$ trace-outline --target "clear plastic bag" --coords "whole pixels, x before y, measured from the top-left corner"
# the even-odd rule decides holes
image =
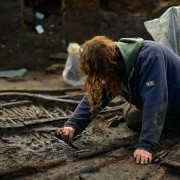
[[[160,42],[164,44],[168,47],[178,55],[180,56],[180,6],[174,6],[172,7],[171,7],[164,13],[158,18],[156,18],[156,19],[144,22],[144,24],[147,30],[151,35],[155,41]]]
[[[83,86],[85,83],[85,78],[80,68],[79,59],[79,48],[80,46],[76,43],[69,43],[69,45],[67,49],[68,53],[68,57],[65,64],[65,68],[64,68],[62,76],[63,76],[64,81],[68,84],[72,86]]]

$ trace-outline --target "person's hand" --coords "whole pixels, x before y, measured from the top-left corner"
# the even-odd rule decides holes
[[[64,141],[68,143],[68,144],[72,142],[75,132],[74,128],[70,127],[65,127],[61,128],[58,128],[56,132],[57,136],[59,137]]]
[[[136,161],[136,163],[145,164],[151,163],[152,159],[152,154],[145,150],[141,149],[136,149],[133,155]]]

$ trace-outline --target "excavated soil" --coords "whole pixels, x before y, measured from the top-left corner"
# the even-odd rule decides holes
[[[126,103],[123,99],[117,98],[97,116],[83,133],[75,138],[72,144],[68,145],[54,135],[57,127],[62,127],[64,123],[73,112],[78,103],[83,96],[83,88],[74,88],[64,83],[61,75],[47,75],[41,72],[31,72],[19,79],[0,79],[1,86],[0,91],[0,159],[0,179],[21,179],[25,180],[36,179],[84,179],[93,180],[118,179],[130,179],[134,180],[145,179],[163,179],[174,180],[180,178],[180,140],[179,133],[164,133],[161,138],[158,148],[159,152],[165,152],[166,156],[161,159],[161,161],[147,165],[140,165],[136,164],[132,156],[133,151],[133,147],[138,141],[138,134],[127,128],[125,122],[120,121],[116,124],[112,124],[112,119],[118,119],[122,114],[122,109]]]

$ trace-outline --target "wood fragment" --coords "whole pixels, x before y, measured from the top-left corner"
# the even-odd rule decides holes
[[[57,96],[57,98],[63,99],[67,99],[80,100],[84,97],[84,95],[82,92],[81,94],[77,94],[65,95]]]
[[[43,110],[41,111],[44,111],[47,116],[53,119],[55,118],[42,106],[39,107]]]
[[[9,125],[5,124],[7,125],[0,125],[0,130],[4,130],[11,129],[21,128],[24,127],[24,124],[19,122],[14,125],[13,126],[8,124]]]
[[[23,93],[16,92],[18,93],[14,92],[6,92],[4,93],[0,93],[0,97],[1,97],[5,98],[6,96],[10,97],[14,97],[29,98],[33,100],[40,101],[48,101],[60,103],[66,103],[70,104],[75,105],[79,104],[80,101],[66,99],[62,99],[54,97],[37,94]]]
[[[49,132],[47,133],[51,132],[54,132],[59,128],[57,127],[43,127],[39,128],[34,128],[33,131],[36,132],[42,132],[40,133],[46,132],[44,133]]]
[[[0,105],[0,108],[8,108],[18,106],[32,103],[33,102],[26,100],[22,100],[24,101],[19,101],[15,102],[5,103]]]
[[[62,114],[64,115],[62,116],[67,116],[67,115],[64,111],[57,107],[54,109],[56,110]]]
[[[116,115],[115,116],[107,120],[108,122],[112,122],[117,119],[118,119],[118,117],[120,116]]]
[[[105,109],[100,112],[102,113],[113,112],[122,110],[126,105],[126,103],[123,103],[123,104],[116,106],[112,107],[108,106],[105,108],[103,108]]]
[[[25,107],[26,111],[27,109],[28,114],[30,114],[35,118],[37,119],[37,115],[33,108],[30,106],[22,106]]]
[[[28,175],[34,173],[45,171],[47,169],[51,167],[53,167],[63,164],[61,163],[65,163],[67,159],[68,158],[64,156],[64,157],[59,158],[59,159],[48,161],[38,163],[38,162],[35,164],[25,164],[24,166],[24,164],[14,167],[11,168],[11,169],[4,171],[0,172],[0,178],[12,178],[17,176]]]
[[[53,119],[48,118],[46,119],[40,119],[32,120],[28,121],[20,122],[17,123],[12,125],[11,123],[11,125],[7,124],[9,125],[5,124],[5,125],[0,124],[0,129],[10,129],[21,128],[26,126],[26,127],[38,124],[42,124],[46,123],[55,122],[59,121],[63,123],[62,124],[69,119],[69,116],[65,116],[67,117],[61,117]]]
[[[161,162],[161,166],[165,166],[173,169],[176,170],[180,171],[180,162],[178,162],[166,159],[167,160],[164,160]]]
[[[72,172],[66,175],[69,176],[74,176],[79,175],[85,173],[92,173],[97,171],[101,168],[97,166],[97,167],[92,165],[88,165],[84,167],[83,168]]]
[[[12,123],[9,124],[17,125],[16,124],[12,119],[8,117],[8,118],[5,119],[7,120]]]
[[[63,95],[69,92],[74,92],[78,91],[79,92],[83,90],[80,88],[76,88],[72,87],[74,88],[56,89],[58,90],[24,90],[26,89],[22,90],[0,90],[0,93],[6,93],[10,92],[15,93],[27,93],[38,94],[42,94],[47,95],[45,94],[52,95]]]
[[[61,117],[54,119],[46,118],[48,119],[38,119],[30,121],[26,121],[25,120],[24,125],[27,126],[38,124],[46,123],[51,122],[62,121],[63,124],[67,119],[68,121],[69,117],[70,116],[65,116],[67,117]]]
[[[79,152],[74,154],[74,157],[81,159],[90,158],[94,156],[103,155],[101,154],[109,152],[118,148],[120,148],[132,145],[133,143],[134,145],[134,140],[130,138],[128,142],[127,138],[123,138],[125,139],[121,139],[123,140],[117,143],[111,144],[109,146],[98,148],[100,149],[95,149],[88,152],[84,152],[80,153]]]
[[[12,111],[11,109],[3,109],[3,111],[6,116],[7,117],[11,117],[16,116]]]
[[[35,111],[35,112],[37,116],[40,112],[40,111],[39,107],[32,104],[31,106],[34,111]]]
[[[120,161],[121,164],[125,162],[131,155],[132,157],[132,154],[125,154],[127,155],[119,153],[119,150],[121,150],[120,148],[117,153],[114,153],[118,155],[116,156],[111,155],[108,157],[104,157],[97,160],[94,160],[93,163],[91,163],[82,167],[83,168],[73,170],[73,171],[65,173],[60,173],[56,175],[53,178],[52,176],[52,180],[65,179],[70,178],[74,179],[72,177],[74,176],[78,176],[82,174],[89,173],[97,172],[98,171],[102,168],[109,165],[110,164],[111,164],[115,162]]]
[[[32,114],[28,109],[26,106],[22,106],[21,108],[25,115],[31,117],[31,119],[37,119],[36,115]]]
[[[11,108],[17,116],[22,116],[22,114],[19,108],[15,107],[14,107],[12,108]]]
[[[0,121],[4,121],[2,122],[6,123],[6,120],[4,116],[0,116]]]

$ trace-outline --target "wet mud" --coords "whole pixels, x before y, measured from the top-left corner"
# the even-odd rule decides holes
[[[162,135],[158,148],[158,152],[168,152],[165,156],[159,159],[159,161],[146,165],[142,165],[136,164],[133,158],[133,147],[138,141],[138,134],[127,128],[125,122],[121,120],[119,122],[112,125],[113,121],[119,119],[122,115],[122,109],[126,103],[123,99],[117,98],[111,103],[96,117],[82,134],[75,137],[72,145],[67,144],[55,136],[56,129],[63,126],[64,122],[71,116],[78,103],[83,96],[83,92],[78,89],[71,88],[58,91],[45,91],[41,90],[21,91],[16,90],[12,91],[1,91],[0,94],[0,149],[0,164],[0,179],[74,179],[103,179],[180,179],[180,138],[178,133],[168,133]]]

